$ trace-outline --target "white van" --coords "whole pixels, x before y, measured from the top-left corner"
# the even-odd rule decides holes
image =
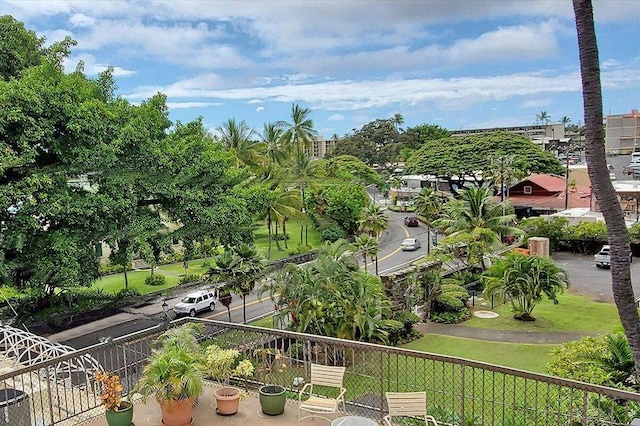
[[[630,164],[640,164],[640,152],[635,152],[631,154],[631,159]]]

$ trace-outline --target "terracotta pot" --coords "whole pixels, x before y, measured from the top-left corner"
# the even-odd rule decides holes
[[[181,400],[166,400],[158,401],[162,410],[162,424],[166,426],[188,426],[192,424],[193,419],[192,419],[194,399],[192,398]]]
[[[217,406],[216,413],[220,415],[227,416],[236,414],[238,410],[240,397],[241,397],[241,392],[239,389],[227,387],[215,389],[214,393],[217,402]]]

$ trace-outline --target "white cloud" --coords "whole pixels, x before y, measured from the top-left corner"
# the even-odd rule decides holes
[[[94,26],[96,22],[95,18],[86,15],[82,13],[77,13],[72,15],[69,19],[71,24],[76,27],[89,27]]]
[[[66,72],[74,71],[79,61],[82,61],[84,65],[84,71],[86,75],[93,76],[105,71],[110,66],[99,63],[94,55],[84,53],[80,55],[71,57],[64,60],[64,65]],[[118,66],[112,66],[114,76],[119,77],[126,77],[135,73],[135,71],[126,69]]]
[[[259,99],[252,99],[247,102],[249,104],[261,104],[263,101]]]
[[[333,114],[326,118],[330,121],[342,121],[345,119],[344,115],[340,114]]]
[[[260,99],[264,102],[296,103],[301,101],[307,103],[314,109],[329,110],[357,110],[402,104],[410,106],[434,103],[442,109],[451,110],[461,109],[479,103],[525,97],[529,98],[546,94],[573,93],[581,91],[581,83],[578,71],[561,74],[519,73],[485,77],[461,77],[451,78],[342,81],[333,81],[311,84],[289,85],[266,87],[239,88],[223,90],[203,90],[199,88],[187,89],[183,87],[178,93],[182,97],[202,98],[220,100],[251,100]],[[635,87],[640,79],[640,70],[630,69],[602,73],[603,87],[614,88]],[[183,86],[180,81],[166,88],[156,87],[152,92],[147,87],[126,96],[134,100],[147,98],[158,90],[171,96],[178,96],[174,88]]]
[[[550,106],[553,103],[551,99],[547,98],[543,99],[533,99],[527,100],[521,103],[520,106],[524,108],[534,108]]]
[[[205,102],[167,102],[168,108],[173,109],[181,109],[200,108],[214,106],[218,106],[222,105],[221,103]]]
[[[258,112],[259,113],[264,111],[266,109],[262,106],[260,106],[256,108],[256,112]]]

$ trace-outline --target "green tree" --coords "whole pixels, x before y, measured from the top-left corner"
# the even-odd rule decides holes
[[[533,173],[562,173],[564,168],[552,153],[544,151],[525,137],[503,132],[497,132],[463,137],[452,137],[436,140],[428,140],[405,162],[405,171],[409,173],[435,175],[448,181],[453,193],[457,194],[460,189],[471,183],[479,187],[486,183],[483,174],[478,172],[490,169],[491,159],[506,156],[511,156],[515,159],[512,166],[526,175]]]
[[[359,220],[359,230],[365,232],[369,233],[372,237],[377,238],[388,226],[388,219],[386,213],[381,208],[381,207],[374,204],[370,204],[363,209],[362,214]]]
[[[442,205],[442,202],[433,189],[429,188],[423,188],[414,200],[414,204],[416,211],[425,221],[428,231],[427,235],[428,247],[428,254],[431,250],[430,246],[431,244],[431,234],[434,222],[438,219]]]
[[[440,218],[434,221],[434,225],[448,235],[463,231],[469,232],[478,228],[483,228],[492,232],[495,236],[496,245],[500,243],[500,236],[515,235],[521,235],[522,231],[514,227],[515,214],[505,214],[503,205],[494,201],[489,190],[485,188],[470,188],[461,192],[461,199],[452,199],[443,205]]]
[[[42,46],[43,46],[45,39],[37,36],[35,32],[25,28],[24,24],[15,20],[12,16],[6,15],[0,17],[0,77],[5,80],[12,78],[20,78],[24,70],[28,68],[40,65],[40,60],[46,53]]]
[[[640,322],[632,286],[628,254],[630,249],[628,232],[620,204],[609,177],[609,172],[606,163],[602,106],[602,97],[598,48],[593,15],[593,8],[590,0],[573,0],[573,4],[576,23],[582,83],[586,137],[586,154],[589,176],[592,183],[593,192],[601,208],[608,230],[611,249],[611,273],[614,298],[623,327],[634,356],[636,368],[636,376],[640,378]]]
[[[291,122],[282,121],[277,124],[285,129],[284,135],[283,135],[290,153],[293,155],[298,155],[302,153],[308,153],[312,142],[317,136],[317,132],[315,131],[313,121],[309,117],[311,111],[306,108],[302,108],[297,104],[293,104],[291,110]]]
[[[555,304],[559,303],[556,296],[569,286],[569,279],[567,273],[550,259],[533,255],[528,256],[517,253],[512,253],[497,261],[482,274],[485,285],[484,295],[488,298],[494,295],[498,295],[511,303],[512,311],[516,319],[528,321],[536,320],[531,314],[538,302],[545,296]]]
[[[220,134],[221,141],[227,149],[231,150],[236,158],[236,165],[239,167],[243,165],[254,167],[259,165],[264,161],[263,152],[265,147],[264,143],[252,140],[253,130],[248,126],[244,120],[238,122],[234,119],[229,119],[216,129]]]
[[[536,120],[541,124],[548,124],[550,120],[550,117],[547,111],[541,111],[540,113],[536,115]]]
[[[372,258],[377,255],[378,251],[378,246],[377,239],[367,234],[361,234],[356,237],[353,243],[354,248],[356,252],[362,254],[364,262],[365,271],[367,271],[367,257]]]

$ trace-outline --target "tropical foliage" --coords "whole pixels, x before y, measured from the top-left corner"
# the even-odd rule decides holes
[[[502,259],[495,260],[491,267],[486,270],[483,275],[485,286],[484,295],[488,298],[495,295],[499,296],[511,304],[513,314],[515,319],[531,321],[536,319],[531,315],[537,303],[545,296],[555,304],[558,304],[557,295],[562,293],[569,285],[569,279],[567,273],[550,259],[532,255],[528,256],[517,253],[509,253]]]

